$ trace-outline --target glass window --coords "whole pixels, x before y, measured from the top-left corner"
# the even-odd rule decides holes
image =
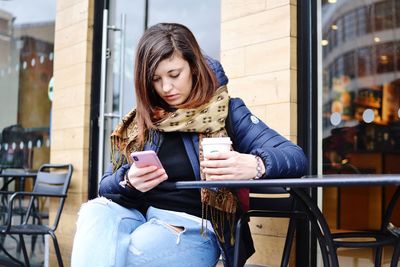
[[[352,51],[347,53],[344,56],[344,63],[343,61],[344,67],[344,72],[349,78],[354,79],[356,75],[355,62],[355,53]]]
[[[8,20],[4,18],[0,18],[0,34],[6,35],[6,36],[10,34],[9,20]]]
[[[326,45],[323,45],[322,49],[324,50],[322,50],[323,54],[323,57],[327,57],[326,56],[332,48],[332,33],[329,31],[323,36],[323,40],[327,40],[329,42],[324,44]]]
[[[357,66],[358,76],[360,77],[369,76],[373,74],[374,72],[374,54],[371,46],[368,47],[364,47],[357,50]]]
[[[44,163],[49,162],[50,140],[49,130],[50,124],[51,102],[49,91],[53,74],[53,65],[55,10],[56,1],[42,0],[33,1],[23,0],[19,1],[0,1],[0,110],[1,114],[0,119],[0,169],[8,167],[30,169],[36,169]]]
[[[382,1],[384,2],[379,2],[375,4],[375,15],[374,19],[375,23],[375,31],[380,31],[388,29],[392,29],[394,24],[393,23],[393,16],[392,1]]]
[[[395,3],[395,23],[396,27],[400,27],[400,1],[394,1]]]
[[[336,58],[335,67],[334,78],[338,78],[342,76],[344,73],[344,60],[343,56]]]
[[[357,22],[358,20],[357,29],[357,35],[360,36],[361,36],[372,31],[371,18],[371,7],[369,6],[365,6],[360,8],[356,11],[357,13]]]
[[[357,28],[356,13],[354,12],[348,12],[344,17],[344,38],[346,41],[350,41],[351,40],[355,37]]]
[[[397,41],[394,43],[395,53],[396,69],[398,73],[400,70],[400,41]]]
[[[331,21],[337,21],[337,44],[334,50],[325,49],[321,62],[322,86],[321,91],[322,106],[321,126],[322,169],[322,173],[400,173],[400,106],[400,45],[398,33],[400,29],[399,15],[400,1],[395,0],[385,1],[373,1],[356,0],[352,1],[334,1],[322,2],[321,15],[321,29],[329,29]],[[324,214],[332,228],[342,228],[355,230],[364,229],[374,229],[375,225],[380,225],[379,218],[373,223],[365,214],[380,213],[373,207],[364,207],[365,201],[380,201],[383,206],[390,194],[378,196],[376,192],[380,192],[381,188],[370,189],[364,189],[358,191],[342,188],[340,195],[335,195],[334,191],[323,190],[323,203],[328,203],[333,199],[338,199],[352,197],[355,206],[350,209],[357,209],[360,215],[355,219],[351,214],[335,209],[324,209]],[[392,222],[400,226],[400,215]],[[389,186],[385,192],[394,192]]]
[[[338,46],[343,43],[344,39],[344,23],[342,18],[341,18],[337,20],[337,28],[335,38],[336,39],[335,46]]]
[[[338,32],[338,22],[336,21],[331,25],[330,36],[330,45],[331,49],[332,49],[337,46]]]
[[[356,163],[355,154],[367,152],[386,153],[394,153],[400,145],[395,133],[399,127],[400,119],[398,113],[398,108],[400,101],[398,69],[400,65],[400,43],[396,38],[399,28],[394,27],[393,21],[395,8],[394,1],[384,1],[367,4],[360,0],[361,7],[355,1],[350,3],[344,2],[339,6],[335,4],[326,5],[322,10],[321,18],[328,23],[335,17],[338,25],[345,26],[346,46],[337,46],[334,51],[326,50],[322,60],[323,86],[323,106],[328,108],[324,108],[323,124],[324,130],[323,154],[335,153],[337,155],[330,160],[335,160],[335,164],[352,160]],[[380,39],[373,41],[369,32],[369,15],[374,13],[375,30],[385,30]],[[335,141],[344,129],[348,133],[352,132],[351,136],[339,142]],[[374,170],[374,172],[391,172],[383,167],[390,165],[386,165]],[[354,37],[354,20],[358,23],[358,34]],[[372,120],[365,120],[364,112],[372,115]],[[371,170],[363,170],[364,166],[358,166],[360,172],[371,172]],[[342,26],[337,26],[338,40],[340,40],[340,30]],[[321,29],[329,29],[332,25],[322,25]],[[332,120],[332,116],[339,118],[339,120]],[[367,131],[371,136],[366,139]],[[369,13],[372,8],[376,12]],[[385,132],[383,139],[381,131]]]
[[[380,73],[393,72],[395,68],[394,67],[394,47],[392,42],[383,44],[377,46],[376,51],[377,72]]]

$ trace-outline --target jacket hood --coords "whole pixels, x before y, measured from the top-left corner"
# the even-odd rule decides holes
[[[218,81],[218,87],[225,85],[227,85],[229,80],[228,79],[228,78],[225,74],[224,70],[221,64],[218,60],[214,59],[213,58],[206,55],[203,57],[205,58],[207,63],[211,69],[212,69],[216,76]]]

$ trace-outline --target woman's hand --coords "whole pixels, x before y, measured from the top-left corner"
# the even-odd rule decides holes
[[[155,166],[149,166],[141,168],[136,167],[134,162],[127,173],[130,185],[142,192],[146,192],[157,186],[159,184],[167,179],[168,177],[165,171],[166,170],[162,168],[158,168]]]
[[[243,154],[233,151],[228,152],[219,152],[211,153],[205,156],[205,160],[200,163],[202,170],[205,175],[207,180],[228,180],[232,179],[237,180],[246,180],[253,179],[257,174],[257,161],[255,156],[250,154]],[[261,171],[263,175],[265,172],[265,168],[264,164],[261,164]]]

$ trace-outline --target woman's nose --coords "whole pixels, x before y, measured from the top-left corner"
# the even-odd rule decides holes
[[[169,81],[164,81],[162,87],[163,91],[166,92],[170,91],[173,87],[172,83]]]

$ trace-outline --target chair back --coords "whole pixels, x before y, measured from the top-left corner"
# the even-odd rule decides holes
[[[293,211],[294,207],[294,201],[293,196],[289,194],[288,190],[284,188],[280,187],[260,187],[258,188],[252,188],[250,192],[250,210],[267,210],[273,212],[273,211],[280,212],[288,212]]]
[[[54,219],[52,228],[55,230],[57,228],[61,214],[65,201],[69,187],[72,175],[73,169],[72,164],[44,164],[39,168],[32,192],[42,194],[49,194],[53,195],[59,199],[56,216]],[[36,198],[34,196],[31,197],[29,202],[27,216],[25,221],[27,222],[29,215],[33,215],[34,202]]]
[[[68,190],[72,174],[72,165],[68,164],[64,165],[56,165],[46,164],[42,165],[38,171],[36,179],[34,186],[33,191],[34,192],[45,194],[66,194]]]
[[[244,248],[246,243],[242,240],[242,235],[249,231],[247,223],[251,217],[289,218],[287,233],[287,237],[285,241],[284,250],[282,254],[281,266],[288,266],[289,262],[290,252],[295,232],[295,220],[301,218],[302,216],[296,209],[297,207],[295,198],[289,193],[290,189],[279,187],[267,187],[254,187],[250,189],[249,210],[241,215],[236,225],[236,231],[234,253],[233,266],[243,266],[245,262],[241,262],[241,255],[245,255],[248,251],[252,251],[250,247]],[[263,225],[255,225],[261,229]]]
[[[392,218],[392,214],[400,197],[400,186],[397,186],[397,188],[392,197],[387,207],[384,215],[382,220],[381,231],[386,231]]]

